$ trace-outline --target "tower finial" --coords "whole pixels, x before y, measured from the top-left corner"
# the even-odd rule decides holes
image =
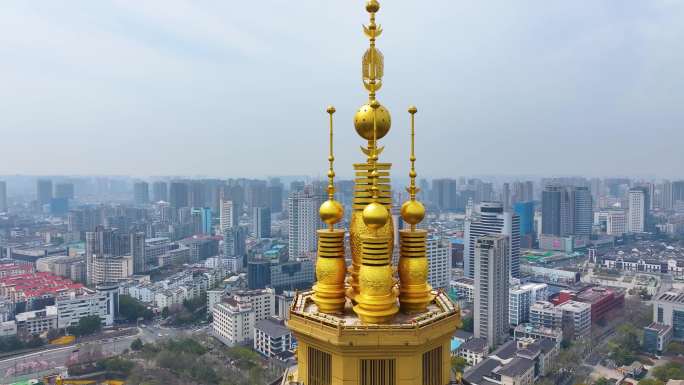
[[[327,174],[329,181],[327,189],[328,195],[328,200],[333,200],[335,191],[334,182],[334,177],[335,175],[333,167],[334,160],[333,147],[333,115],[336,111],[334,106],[330,105],[326,110],[329,115],[329,122],[330,126],[329,135],[329,155],[328,159],[329,163],[329,169]]]
[[[415,163],[416,159],[415,154],[415,115],[417,112],[417,108],[412,105],[407,109],[410,115],[411,133],[411,141],[410,162],[411,164],[409,174],[410,180],[410,184],[406,191],[409,193],[410,200],[403,204],[401,210],[402,218],[411,225],[411,231],[415,230],[417,224],[424,218],[425,212],[424,206],[415,198],[420,189],[416,186],[415,179],[417,175],[415,168]]]
[[[333,147],[333,115],[336,111],[333,105],[327,107],[326,111],[329,115],[329,154],[328,158],[329,164],[327,193],[328,191],[328,200],[323,203],[320,207],[319,212],[321,218],[328,226],[328,231],[333,231],[334,224],[340,221],[344,215],[344,208],[339,202],[334,200],[335,189],[334,182],[334,177],[335,175],[333,167],[334,160]]]

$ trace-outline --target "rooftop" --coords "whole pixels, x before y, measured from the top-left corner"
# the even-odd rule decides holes
[[[262,331],[270,337],[273,337],[277,338],[291,333],[289,329],[285,326],[283,322],[271,318],[267,318],[257,322],[254,328]]]
[[[494,356],[502,360],[507,360],[515,357],[517,349],[517,345],[516,341],[508,341],[495,350],[490,356]]]
[[[427,311],[416,314],[406,314],[402,312],[398,312],[390,324],[363,324],[353,310],[351,302],[347,301],[343,314],[328,314],[319,312],[317,306],[312,300],[313,291],[307,291],[298,294],[292,303],[291,312],[291,317],[301,317],[330,327],[348,329],[415,329],[450,317],[459,315],[460,309],[451,302],[446,293],[441,291],[437,292],[433,291],[435,298],[428,306]]]
[[[79,283],[75,283],[69,279],[64,277],[58,276],[45,272],[36,272],[38,273],[21,274],[0,278],[0,287],[10,288],[9,291],[15,293],[21,297],[28,298],[39,297],[48,294],[54,294],[65,291],[73,290],[80,291],[85,287]]]
[[[520,357],[516,357],[509,363],[505,365],[495,372],[502,376],[513,377],[519,376],[530,370],[534,365],[534,361],[529,359]]]
[[[467,382],[480,385],[483,384],[484,377],[490,375],[492,371],[496,370],[502,364],[498,361],[493,359],[486,359],[476,365],[466,372],[464,378]]]
[[[604,287],[590,287],[577,294],[576,297],[579,301],[593,303],[598,301],[606,297],[615,295],[619,294],[612,290]]]
[[[653,322],[648,326],[644,328],[647,329],[654,330],[660,334],[665,332],[672,328],[672,326],[663,324],[661,323]]]
[[[464,350],[478,352],[488,352],[488,346],[486,338],[471,338],[465,342],[460,346],[459,350]]]
[[[658,301],[668,302],[680,304],[684,304],[684,291],[669,291],[659,295],[657,298]]]

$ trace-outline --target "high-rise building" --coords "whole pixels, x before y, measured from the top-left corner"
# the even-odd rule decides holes
[[[227,230],[235,226],[239,225],[233,203],[234,202],[230,201],[222,200],[220,206],[219,225],[221,233],[223,233]]]
[[[513,326],[529,322],[530,310],[531,305],[538,301],[546,301],[548,298],[548,288],[547,284],[539,283],[527,283],[529,284],[520,285],[515,287],[511,287],[509,293],[509,323]]]
[[[254,233],[257,239],[271,238],[271,213],[270,208],[266,207],[255,207],[253,210],[253,221]]]
[[[398,265],[392,264],[394,227],[392,216],[391,164],[381,159],[382,138],[389,133],[391,123],[389,111],[379,103],[377,96],[383,73],[383,57],[376,45],[380,30],[375,22],[380,6],[377,0],[370,0],[365,4],[371,20],[364,30],[370,41],[370,46],[364,55],[362,76],[369,95],[368,102],[358,109],[354,118],[355,131],[362,137],[364,156],[354,165],[355,177],[350,217],[349,240],[351,251],[351,265],[345,262],[345,228],[334,226],[344,218],[342,204],[335,200],[335,192],[332,143],[329,147],[328,182],[328,201],[314,203],[316,198],[305,192],[293,192],[288,199],[291,257],[308,253],[315,248],[313,234],[318,234],[316,266],[317,281],[311,290],[298,291],[292,302],[288,324],[297,341],[297,366],[284,373],[283,382],[302,385],[340,385],[347,384],[370,385],[445,385],[451,378],[450,351],[451,338],[458,326],[460,310],[443,291],[432,291],[428,282],[427,231],[418,227],[425,214],[424,206],[417,199],[415,155],[411,150],[409,198],[402,206],[401,215],[406,227],[398,231],[400,255]],[[332,125],[335,109],[331,106],[326,110],[330,117],[330,144],[332,140]],[[317,213],[327,226],[315,232]],[[412,106],[407,110],[412,117],[418,110]],[[395,270],[399,277],[397,290]]]
[[[584,186],[574,187],[551,184],[546,186],[542,194],[542,234],[546,235],[565,236],[575,235],[582,236],[590,236],[593,222],[593,201],[589,188]]]
[[[141,205],[148,204],[150,200],[149,197],[149,184],[143,181],[139,181],[134,183],[133,187],[134,191],[134,203]]]
[[[224,240],[223,249],[224,258],[228,259],[233,271],[242,271],[247,264],[247,252],[246,248],[247,230],[245,226],[236,226],[226,229],[223,233]]]
[[[533,248],[535,239],[534,222],[535,211],[534,208],[534,202],[530,201],[522,201],[520,202],[516,202],[513,206],[513,210],[520,220],[520,243],[522,248]]]
[[[74,184],[72,183],[67,182],[63,182],[61,183],[57,183],[55,186],[55,197],[58,198],[74,199],[75,194],[74,193]]]
[[[457,187],[457,181],[453,179],[434,179],[432,182],[433,203],[441,210],[455,210],[457,205],[458,196]]]
[[[85,246],[86,268],[87,281],[89,284],[96,283],[107,282],[105,281],[94,282],[96,271],[95,270],[94,261],[96,258],[103,259],[130,255],[130,238],[129,234],[101,226],[97,226],[93,232],[86,232],[85,236],[86,242]],[[102,279],[105,269],[105,264],[101,262],[99,274]],[[133,273],[132,258],[130,273]]]
[[[681,181],[676,181],[672,182],[672,189],[671,187],[672,195],[672,205],[674,208],[677,204],[677,202],[684,202],[684,180],[679,180]]]
[[[168,186],[167,182],[162,181],[158,181],[153,183],[152,188],[152,195],[154,202],[158,202],[162,201],[167,202],[169,201]]]
[[[554,185],[547,185],[542,192],[542,229],[541,233],[545,235],[552,235],[561,236],[561,200],[562,190],[560,186]]]
[[[189,195],[188,184],[184,182],[180,181],[170,182],[169,193],[169,203],[172,208],[176,208],[188,207]]]
[[[574,190],[574,228],[573,235],[586,236],[590,236],[592,232],[593,216],[593,200],[589,188],[585,187],[576,187]]]
[[[53,184],[52,180],[44,179],[39,179],[37,182],[37,199],[38,203],[42,205],[49,204],[51,199],[53,198]]]
[[[645,232],[646,228],[647,202],[647,192],[642,188],[633,188],[629,190],[628,197],[628,202],[629,206],[627,223],[628,231],[632,233],[641,233]]]
[[[534,186],[532,181],[521,182],[517,181],[513,183],[512,202],[513,203],[529,201],[534,201]]]
[[[432,287],[434,289],[442,289],[446,290],[449,289],[451,265],[449,247],[444,245],[441,239],[433,237],[429,237],[427,241],[428,273],[428,282]]]
[[[510,184],[508,183],[504,183],[502,187],[502,192],[501,199],[504,205],[504,209],[508,212],[511,208],[511,193]]]
[[[479,211],[475,213],[465,221],[464,245],[464,269],[466,276],[473,278],[476,255],[475,252],[475,247],[477,239],[482,236],[492,234],[499,234],[506,235],[509,241],[509,245],[506,249],[510,254],[507,258],[511,265],[508,270],[512,277],[518,278],[520,274],[520,219],[518,215],[514,213],[504,211],[503,206],[500,202],[484,202],[479,205]]]
[[[509,245],[508,237],[504,235],[485,235],[477,239],[475,246],[475,252],[476,256],[474,270],[475,297],[474,308],[474,334],[476,338],[485,338],[491,350],[507,340],[509,325],[509,278],[510,274]]]
[[[278,213],[282,212],[283,200],[283,185],[279,182],[276,184],[271,184],[268,188],[268,198],[270,207],[269,207],[272,213]]]
[[[145,252],[146,250],[146,239],[145,232],[139,231],[137,232],[135,231],[130,233],[130,247],[131,255],[133,259],[133,274],[139,274],[148,270],[147,265],[147,261]]]
[[[209,207],[205,207],[200,209],[201,215],[201,231],[203,234],[210,235],[212,234],[212,211]]]
[[[0,212],[5,212],[8,210],[7,199],[7,186],[5,181],[0,181]]]
[[[307,188],[301,192],[291,193],[288,199],[289,231],[289,236],[288,243],[290,260],[294,260],[299,257],[308,256],[316,249],[316,230],[322,227],[318,213],[318,209],[321,203],[321,198],[313,193]]]

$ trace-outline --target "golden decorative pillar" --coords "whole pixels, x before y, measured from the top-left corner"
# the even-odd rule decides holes
[[[335,229],[334,224],[340,221],[344,215],[344,210],[342,205],[334,199],[335,188],[334,183],[335,174],[333,168],[334,159],[333,148],[333,115],[336,109],[330,105],[326,111],[329,115],[330,125],[329,135],[330,139],[329,143],[328,200],[321,205],[319,212],[321,219],[328,225],[327,229],[318,230],[318,251],[316,263],[316,272],[317,282],[313,287],[314,292],[313,299],[321,312],[328,313],[341,313],[344,309],[346,300],[345,291],[345,275],[346,265],[345,261],[344,240],[345,230]]]
[[[408,110],[411,116],[411,152],[410,157],[411,167],[409,172],[410,184],[407,189],[410,199],[403,204],[401,208],[402,219],[411,225],[409,229],[400,230],[400,247],[399,272],[400,282],[399,289],[400,293],[399,298],[402,311],[409,313],[422,312],[435,297],[431,293],[432,289],[427,282],[428,274],[428,264],[426,242],[427,230],[416,229],[416,225],[422,221],[425,215],[425,207],[416,199],[416,195],[419,190],[415,183],[416,174],[415,167],[415,152],[414,145],[415,131],[414,116],[418,109],[414,106],[410,106]]]
[[[379,151],[377,144],[377,127],[376,112],[381,105],[376,100],[372,100],[370,104],[373,112],[373,140],[375,144],[369,152],[368,162],[372,171],[368,174],[371,184],[370,190],[372,201],[362,210],[362,219],[370,234],[360,234],[362,249],[362,261],[358,274],[359,292],[355,298],[357,305],[353,307],[362,322],[375,324],[388,322],[398,312],[397,299],[397,294],[394,288],[395,284],[391,263],[391,237],[377,233],[379,229],[387,228],[388,223],[391,223],[391,216],[386,206],[379,202],[379,190],[378,185],[379,173],[377,169],[377,163]]]
[[[392,197],[390,175],[391,163],[378,163],[378,158],[384,148],[378,146],[378,140],[384,137],[389,131],[391,127],[391,116],[388,109],[380,104],[376,98],[376,92],[381,89],[384,70],[384,59],[382,54],[375,46],[376,39],[381,35],[382,29],[375,21],[375,14],[379,11],[380,6],[377,0],[369,0],[366,4],[366,10],[370,15],[370,23],[363,26],[364,34],[369,38],[369,46],[362,58],[362,79],[364,87],[368,92],[368,102],[361,106],[354,115],[354,127],[358,134],[367,141],[367,147],[362,147],[362,151],[367,157],[366,163],[354,164],[356,178],[354,190],[353,207],[350,224],[350,243],[352,258],[352,263],[349,269],[349,284],[347,296],[355,302],[360,290],[359,272],[362,265],[363,253],[362,238],[366,235],[370,235],[371,231],[364,223],[362,212],[366,206],[373,202],[378,202],[390,210],[392,205]],[[387,244],[389,255],[393,254],[394,237],[393,222],[390,216],[382,227],[373,230],[373,234],[387,238]]]

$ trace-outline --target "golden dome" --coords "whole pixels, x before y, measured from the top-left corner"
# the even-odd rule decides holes
[[[370,104],[365,104],[359,108],[354,117],[354,125],[357,132],[360,136],[367,140],[373,140],[373,109]],[[389,111],[384,106],[380,105],[376,111],[376,116],[377,120],[376,127],[377,129],[376,138],[380,139],[386,135],[389,131],[391,126],[391,117]]]
[[[376,202],[372,202],[365,207],[362,214],[363,216],[363,220],[367,227],[374,229],[378,229],[385,225],[389,218],[389,213],[386,207],[381,204]]]
[[[404,220],[408,223],[413,225],[417,224],[422,221],[425,215],[425,208],[421,202],[414,200],[411,200],[404,202],[401,208],[401,215]]]
[[[338,202],[334,200],[327,200],[320,206],[319,213],[322,220],[327,224],[332,225],[338,222],[343,218],[344,214],[344,209],[342,205]]]

